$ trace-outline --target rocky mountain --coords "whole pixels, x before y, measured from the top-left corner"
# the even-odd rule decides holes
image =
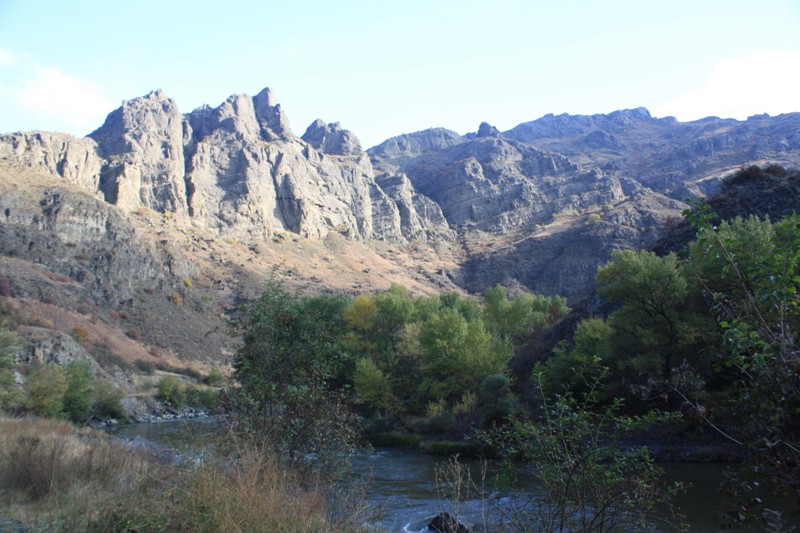
[[[276,264],[292,271],[293,282],[316,290],[369,291],[400,282],[416,292],[459,290],[478,292],[496,283],[547,294],[563,294],[574,304],[591,292],[595,270],[618,248],[652,246],[687,206],[684,200],[717,192],[724,177],[746,165],[775,163],[791,169],[800,166],[800,113],[738,121],[711,117],[683,124],[671,118],[654,118],[643,108],[591,116],[549,115],[503,132],[485,122],[467,136],[439,128],[394,137],[366,151],[355,135],[338,124],[315,120],[300,138],[293,133],[286,115],[268,88],[254,97],[235,94],[215,108],[204,106],[185,114],[160,90],[122,103],[95,132],[82,139],[56,133],[36,132],[0,134],[0,294],[5,314],[44,338],[42,330],[88,329],[91,342],[68,352],[102,359],[98,345],[136,361],[169,358],[174,365],[198,360],[208,367],[236,347],[224,326],[237,304],[255,295]]]
[[[11,134],[0,137],[0,159],[41,169],[93,193],[99,192],[107,202],[130,212],[142,208],[168,214],[181,224],[214,229],[222,237],[266,239],[278,231],[289,231],[305,237],[323,238],[333,230],[354,239],[377,239],[400,241],[425,239],[429,231],[444,239],[452,234],[434,204],[415,198],[416,192],[391,186],[389,190],[404,194],[394,199],[377,183],[370,161],[355,135],[336,124],[313,123],[302,139],[292,134],[288,120],[268,88],[254,97],[235,94],[216,108],[202,107],[184,116],[175,102],[159,90],[123,103],[121,107],[109,114],[104,124],[85,139],[40,132]],[[415,210],[418,204],[426,208],[420,214]]]
[[[717,193],[722,179],[744,165],[775,163],[795,168],[800,162],[800,113],[776,117],[756,116],[744,121],[710,118],[683,124],[672,118],[654,118],[643,108],[591,116],[549,115],[503,132],[484,122],[475,133],[463,136],[437,128],[390,139],[369,150],[374,166],[382,171],[405,174],[418,191],[436,202],[449,222],[457,228],[466,256],[460,270],[459,284],[474,292],[494,283],[519,284],[537,292],[562,294],[574,302],[589,293],[597,266],[608,260],[613,249],[650,246],[660,235],[665,224],[687,207],[685,200]]]

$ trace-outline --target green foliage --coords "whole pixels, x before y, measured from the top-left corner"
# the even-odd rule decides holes
[[[64,371],[67,385],[63,399],[63,408],[64,412],[69,419],[74,422],[82,422],[91,416],[94,396],[93,376],[89,364],[85,361],[73,361],[66,366]]]
[[[378,308],[373,298],[365,295],[358,295],[344,311],[344,319],[348,326],[358,331],[368,331],[372,329],[378,312]]]
[[[159,382],[157,386],[157,395],[160,399],[169,403],[175,407],[181,407],[186,405],[186,388],[182,381],[173,376],[164,376]]]
[[[505,287],[498,285],[483,292],[486,304],[482,314],[488,329],[501,338],[511,341],[517,346],[526,340],[540,334],[564,318],[569,311],[563,298],[556,296],[551,297],[539,295],[521,294],[510,300]]]
[[[537,421],[517,420],[492,432],[483,434],[481,441],[490,446],[502,450],[505,458],[526,464],[542,491],[536,499],[513,507],[511,520],[523,531],[559,532],[564,531],[598,532],[643,530],[648,523],[648,519],[679,490],[680,486],[663,482],[661,469],[656,466],[646,447],[622,446],[623,441],[633,432],[644,430],[656,423],[671,421],[675,417],[654,412],[634,419],[620,415],[622,405],[618,400],[605,407],[596,406],[590,393],[585,402],[579,404],[570,396],[557,396],[551,404],[543,394],[541,418]]]
[[[508,346],[499,345],[486,329],[480,320],[469,321],[456,310],[452,308],[444,308],[422,325],[420,336],[420,343],[424,351],[422,358],[422,367],[425,374],[422,388],[429,398],[436,399],[455,400],[465,391],[476,390],[485,376],[504,372],[512,353]]]
[[[631,371],[631,377],[640,381],[650,379],[671,380],[674,368],[686,357],[697,353],[696,345],[699,341],[699,333],[708,326],[702,315],[695,313],[693,303],[696,296],[675,254],[660,257],[651,252],[626,250],[613,252],[612,261],[599,269],[596,276],[599,293],[610,300],[622,304],[609,318],[609,324],[617,334],[614,340],[614,351],[620,366],[627,366]]]
[[[63,368],[55,365],[41,365],[32,369],[25,385],[28,410],[34,414],[47,417],[58,417],[62,415],[64,408],[64,396],[68,386],[65,373]]]
[[[418,424],[437,431],[501,421],[519,408],[510,387],[508,363],[514,352],[514,344],[541,334],[564,316],[567,310],[563,299],[525,295],[509,300],[503,288],[495,289],[501,295],[494,311],[488,312],[477,299],[450,293],[434,297],[411,297],[403,287],[394,284],[388,290],[351,299],[330,295],[311,296],[289,290],[274,277],[261,297],[252,303],[242,324],[243,344],[233,360],[234,376],[242,387],[233,390],[242,428],[269,441],[271,447],[293,464],[324,449],[335,455],[353,445],[357,429],[350,408],[357,406],[363,415],[380,419],[388,428],[392,416],[427,416]]]
[[[486,424],[499,423],[504,422],[518,411],[518,405],[511,389],[511,383],[508,377],[504,374],[493,374],[486,376],[481,384],[478,404],[480,412]]]
[[[123,394],[119,387],[107,379],[99,379],[94,381],[94,400],[93,411],[97,416],[114,418],[119,420],[123,420],[127,419],[127,414],[124,409],[122,403]]]
[[[244,333],[243,344],[234,357],[233,364],[236,378],[241,385],[236,396],[243,429],[254,437],[266,441],[280,458],[298,467],[311,466],[324,476],[335,476],[340,472],[347,455],[357,443],[358,425],[342,398],[344,388],[348,386],[354,363],[346,349],[344,312],[350,303],[343,297],[322,295],[305,297],[300,294],[287,291],[279,280],[273,279],[262,296],[250,306],[248,316],[242,327]],[[317,454],[318,461],[309,466],[304,459],[311,453]]]
[[[712,309],[720,318],[723,341],[716,368],[728,387],[726,401],[718,406],[722,420],[717,420],[714,427],[745,450],[746,458],[731,484],[735,489],[736,507],[745,511],[732,513],[732,526],[755,519],[762,509],[760,505],[742,505],[741,501],[760,502],[763,495],[800,495],[800,397],[800,351],[797,344],[800,324],[800,217],[794,214],[775,224],[752,217],[719,224],[716,228],[706,224],[700,224],[697,242],[690,248],[693,265],[712,304]]]
[[[391,390],[391,385],[386,375],[369,359],[361,358],[356,363],[353,380],[355,388],[360,402],[374,411],[381,412],[386,416],[391,409],[397,404]]]
[[[376,318],[379,324],[380,329],[391,337],[400,332],[406,324],[410,322],[414,312],[414,302],[407,292],[405,288],[396,284],[392,284],[388,290],[376,294],[373,298],[374,303],[378,311]]]
[[[17,403],[18,399],[13,372],[13,354],[22,343],[20,338],[14,333],[0,327],[0,410],[6,409]]]
[[[211,412],[217,412],[219,405],[219,392],[213,388],[190,385],[186,387],[186,404],[196,408],[201,408]]]
[[[223,383],[224,377],[219,367],[215,365],[213,366],[204,380],[207,385],[212,386],[218,386]]]
[[[533,372],[541,373],[542,387],[547,394],[563,394],[568,392],[577,397],[584,397],[589,391],[597,375],[601,373],[602,367],[607,365],[613,354],[612,343],[615,333],[614,329],[606,320],[599,318],[590,318],[580,321],[573,336],[573,345],[571,349],[561,347],[554,350],[554,355],[543,364],[539,365]]]

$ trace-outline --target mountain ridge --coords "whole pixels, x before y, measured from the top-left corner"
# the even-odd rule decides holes
[[[236,342],[220,333],[233,308],[255,296],[274,268],[282,265],[292,272],[292,283],[319,291],[359,292],[378,290],[399,282],[415,292],[464,291],[476,293],[499,282],[519,291],[562,295],[575,304],[591,293],[595,271],[616,249],[651,247],[687,206],[684,200],[714,194],[726,176],[746,165],[771,163],[800,168],[800,113],[744,120],[708,118],[687,123],[652,116],[644,107],[601,115],[547,115],[503,132],[485,122],[466,136],[440,127],[399,135],[364,151],[356,135],[335,122],[314,121],[299,138],[269,87],[253,97],[234,94],[216,107],[202,106],[186,114],[160,89],[122,103],[97,130],[82,139],[50,131],[0,134],[0,275],[10,288],[6,295],[37,309],[40,317],[53,305],[69,311],[73,323],[92,329],[77,309],[97,309],[91,316],[118,330],[123,341],[133,330],[142,349],[130,357],[153,357],[147,349],[206,364],[222,360]],[[39,287],[32,281],[49,277],[62,281]],[[209,331],[216,331],[207,342],[197,342]],[[131,317],[122,323],[111,314]]]

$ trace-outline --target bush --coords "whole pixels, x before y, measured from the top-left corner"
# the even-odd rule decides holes
[[[86,420],[91,414],[92,410],[94,390],[93,389],[93,377],[89,364],[85,361],[74,361],[66,366],[65,371],[67,386],[63,400],[63,409],[68,418],[74,422],[81,422]]]
[[[108,417],[123,420],[127,420],[127,414],[124,409],[121,402],[123,395],[122,391],[113,383],[104,379],[100,379],[95,384],[94,404],[93,408],[94,414],[100,417]]]
[[[186,404],[198,408],[204,408],[210,411],[214,411],[217,409],[219,401],[219,393],[214,389],[204,387],[190,386],[185,389]]]
[[[80,325],[77,325],[72,328],[71,335],[80,345],[86,347],[89,343],[89,334],[88,330],[84,327]]]
[[[135,363],[136,368],[140,371],[148,375],[154,374],[155,370],[155,366],[152,362],[145,360],[137,360]]]
[[[28,410],[36,415],[50,417],[60,417],[64,409],[64,396],[68,386],[63,368],[53,365],[44,365],[33,368],[26,383],[27,405]]]
[[[2,409],[16,404],[18,400],[18,394],[16,388],[15,380],[12,371],[14,360],[12,354],[21,343],[20,338],[13,332],[0,328],[0,409]]]
[[[172,376],[164,376],[159,382],[157,388],[157,394],[160,399],[169,403],[176,407],[181,407],[185,405],[187,399],[186,392],[186,388],[180,380]]]
[[[204,380],[207,385],[214,386],[218,386],[222,384],[224,377],[220,369],[215,365],[209,372],[209,373]]]

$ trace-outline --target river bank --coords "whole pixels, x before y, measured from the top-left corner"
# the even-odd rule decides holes
[[[442,485],[447,472],[447,458],[424,450],[379,447],[369,450],[363,449],[351,456],[353,479],[366,485],[365,502],[368,523],[386,532],[426,532],[428,521],[442,511],[460,516],[465,523],[481,526],[509,514],[523,512],[525,502],[536,498],[537,488],[532,475],[523,468],[517,470],[518,482],[514,489],[498,490],[494,485],[497,468],[491,461],[485,471],[481,460],[463,457],[458,460],[468,468],[461,473],[466,476],[458,500],[454,499]],[[728,463],[708,460],[709,454],[702,452],[695,455],[694,462],[660,462],[659,466],[665,470],[666,482],[680,481],[689,485],[688,490],[676,498],[676,507],[684,513],[692,531],[700,533],[718,533],[724,531],[718,524],[725,499],[720,488]],[[185,446],[188,438],[196,443],[206,431],[206,421],[179,421],[130,425],[113,428],[112,434],[127,438],[142,437],[167,445]],[[655,523],[648,533],[665,533],[678,530]],[[670,447],[671,456],[687,457],[685,451]]]

